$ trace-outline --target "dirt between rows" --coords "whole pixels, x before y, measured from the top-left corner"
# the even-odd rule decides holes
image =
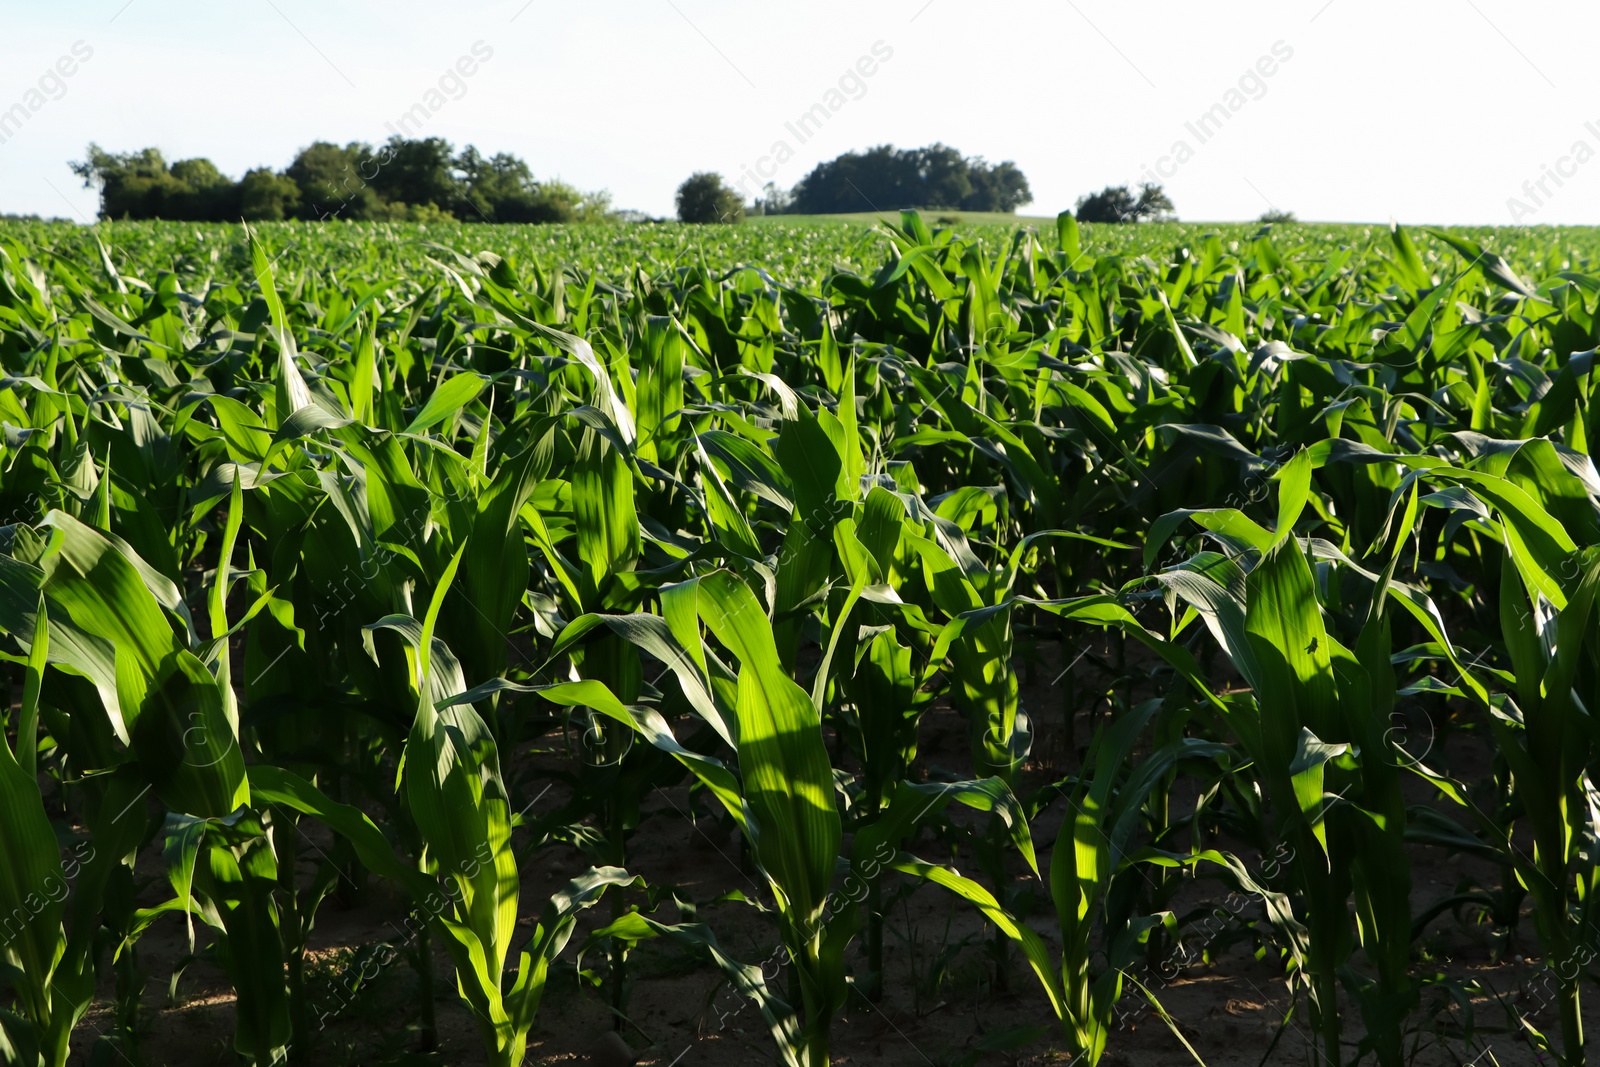
[[[1037,981],[1014,950],[998,966],[992,948],[993,929],[971,908],[934,886],[912,887],[893,874],[886,889],[885,994],[877,1004],[855,997],[832,1025],[833,1062],[876,1065],[1067,1064],[1072,1060]],[[1259,902],[1231,894],[1228,886],[1204,876],[1185,880],[1170,904],[1183,926],[1184,953],[1167,952],[1138,975],[1160,1007],[1131,985],[1126,988],[1105,1062],[1114,1067],[1317,1063],[1304,1003],[1293,1005]],[[700,956],[670,941],[645,942],[630,957],[633,986],[620,1021],[574,966],[577,945],[612,913],[605,903],[588,911],[550,979],[527,1063],[728,1067],[779,1062],[762,1017]],[[371,978],[354,993],[340,992],[340,969],[360,947],[404,942],[405,903],[375,879],[353,907],[331,895],[318,915],[308,967],[313,1014],[325,1020],[308,1061],[319,1064],[484,1063],[481,1041],[470,1011],[456,994],[449,958],[434,947],[437,1049],[424,1055],[418,1045],[419,978],[402,958],[369,967]],[[1508,1009],[1514,1006],[1555,1041],[1559,1027],[1527,909],[1510,941],[1469,908],[1435,918],[1415,941],[1413,975],[1425,984],[1406,1058],[1417,1067],[1541,1063]],[[728,953],[745,962],[762,963],[781,992],[787,979],[771,918],[740,902],[707,903],[736,890],[757,901],[770,899],[727,824],[684,784],[652,793],[629,844],[629,868],[693,901]],[[137,1047],[97,1055],[95,1065],[184,1067],[233,1063],[234,996],[220,968],[203,958],[188,964],[169,997],[168,978],[190,951],[183,918],[162,918],[137,945],[146,979]],[[1024,675],[1024,700],[1036,729],[1030,789],[1072,773],[1118,670],[1114,648],[1062,649],[1041,640]],[[1481,782],[1489,775],[1488,745],[1470,721],[1439,726],[1414,713],[1411,751],[1467,782]],[[1500,872],[1474,857],[1419,846],[1411,848],[1414,912],[1470,883],[1498,884]],[[524,862],[519,933],[530,934],[548,894],[591,864],[578,849],[555,843],[536,850]],[[948,707],[936,706],[924,717],[918,767],[959,774],[971,766],[968,723]],[[1010,886],[1030,900],[1028,922],[1052,943],[1059,939],[1047,887],[1013,854]],[[109,975],[74,1041],[74,1064],[85,1064],[96,1035],[111,1029],[113,985]],[[925,832],[908,850],[979,876],[974,856]],[[156,848],[141,854],[142,905],[169,896]],[[559,738],[517,752],[516,762],[535,773],[569,758]],[[1032,833],[1045,873],[1064,806],[1058,802],[1037,819]],[[307,826],[300,875],[307,885],[332,842],[321,829]],[[1355,1060],[1362,1028],[1357,1010],[1344,1003],[1346,1061]],[[1119,673],[1137,679],[1153,666],[1130,647]],[[1193,811],[1194,789],[1180,785],[1173,798],[1174,819]],[[1412,802],[1449,806],[1417,779],[1408,786]],[[1272,859],[1234,845],[1247,865],[1269,870]],[[685,918],[670,902],[651,914],[668,923]],[[865,966],[859,937],[846,959],[858,974]],[[554,786],[539,803],[560,804],[564,787]],[[602,953],[591,953],[581,966],[603,970]],[[1593,1033],[1596,998],[1589,997],[1585,1025]],[[1068,731],[1065,700],[1077,706]]]

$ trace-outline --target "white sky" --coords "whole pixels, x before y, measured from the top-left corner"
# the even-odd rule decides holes
[[[426,123],[421,133],[523,155],[537,175],[610,190],[617,206],[670,215],[675,186],[694,169],[716,169],[732,180],[784,139],[796,153],[773,177],[789,187],[821,159],[886,141],[905,148],[940,140],[970,154],[1017,162],[1036,196],[1024,214],[1052,214],[1107,183],[1132,182],[1183,138],[1194,153],[1165,183],[1182,219],[1250,219],[1272,204],[1311,220],[1510,224],[1513,195],[1529,208],[1519,222],[1600,224],[1600,156],[1561,163],[1569,177],[1523,192],[1581,142],[1600,153],[1600,95],[1593,92],[1600,5],[1569,0],[1222,0],[1212,3],[1009,0],[816,0],[778,5],[695,0],[387,2],[360,0],[234,0],[215,4],[158,0],[0,0],[0,111],[44,102],[0,147],[0,211],[93,217],[97,201],[66,168],[91,139],[114,151],[159,146],[170,160],[204,154],[236,178],[252,165],[286,166],[297,148],[317,139],[382,141],[393,123],[480,40],[493,54]],[[1205,144],[1184,127],[1214,105],[1280,40],[1294,52]],[[80,40],[93,54],[73,75],[30,98],[41,77]],[[845,95],[826,96],[877,41],[893,55]],[[784,127],[815,104],[846,101],[804,144]]]

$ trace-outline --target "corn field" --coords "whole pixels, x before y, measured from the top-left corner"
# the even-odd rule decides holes
[[[13,226],[0,233],[0,627],[6,744],[0,746],[0,1059],[14,1065],[338,1062],[352,998],[393,976],[389,1045],[349,1061],[520,1064],[553,1054],[585,1005],[651,1063],[760,1062],[1098,1063],[1160,1043],[1175,1060],[1310,1063],[1586,1062],[1584,986],[1595,979],[1600,868],[1600,414],[1594,407],[1600,268],[1572,235],[1325,227],[1124,227],[951,231],[910,212],[874,228],[539,228],[500,255],[474,227]],[[1206,974],[1247,967],[1270,978],[1271,1026],[1218,1052],[1209,1021],[1167,1007]],[[152,1052],[150,1017],[199,982],[224,991],[226,1047]],[[699,1044],[654,1042],[634,1003],[666,975],[686,985]],[[957,1043],[918,1037],[952,1000],[1011,1021]],[[969,934],[930,962],[903,915],[946,916]],[[355,909],[386,916],[386,933],[330,944],[332,916]],[[881,1057],[845,1029],[864,1016],[889,1023]],[[666,860],[691,848],[703,868],[693,880]]]

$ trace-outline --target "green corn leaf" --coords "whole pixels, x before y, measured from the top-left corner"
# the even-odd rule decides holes
[[[152,679],[132,735],[132,746],[140,766],[158,796],[174,811],[202,817],[219,817],[233,813],[248,802],[249,788],[243,756],[222,688],[205,664],[189,651],[180,649],[167,660],[157,677]]]
[[[859,829],[852,840],[852,863],[860,865],[890,848],[895,848],[925,820],[935,816],[953,801],[979,811],[996,813],[1011,835],[1015,847],[1037,875],[1038,865],[1025,812],[1008,785],[999,777],[957,782],[898,782],[882,812],[874,822]]]
[[[685,604],[683,608],[691,613],[686,633],[679,633],[664,617],[648,614],[634,614],[622,616],[589,614],[573,620],[559,635],[549,658],[553,662],[596,627],[603,626],[665,664],[673,671],[685,696],[698,714],[731,747],[736,746],[737,722],[718,702],[713,690],[697,625],[698,614],[695,604]],[[671,600],[673,593],[664,587],[661,591],[664,606]],[[693,596],[696,588],[691,584],[677,587]],[[682,644],[685,638],[693,643],[688,649]]]
[[[277,369],[277,413],[280,421],[311,404],[312,397],[298,366],[298,352],[282,301],[276,289],[272,262],[254,230],[246,223],[245,231],[251,254],[253,271],[263,299],[268,308],[270,319],[269,333],[279,350]]]
[[[697,952],[703,952],[724,975],[736,991],[750,999],[757,1007],[772,1034],[781,1062],[787,1067],[806,1067],[804,1038],[800,1022],[791,1006],[771,990],[760,966],[738,963],[723,950],[710,927],[699,923],[664,924],[638,912],[629,912],[591,934],[580,951],[579,958],[595,946],[613,937],[636,943],[654,937],[663,937],[677,942]]]
[[[1334,734],[1339,720],[1337,689],[1331,661],[1331,643],[1323,623],[1314,579],[1300,544],[1291,538],[1270,550],[1249,577],[1245,633],[1262,681],[1256,695],[1262,710],[1261,724],[1263,751],[1270,773],[1290,775],[1303,729],[1318,736]],[[1326,849],[1325,829],[1313,823],[1313,831]],[[1303,797],[1301,811],[1309,816]],[[1320,790],[1314,801],[1320,810]]]
[[[31,778],[35,775],[37,767],[39,707],[40,694],[44,675],[49,659],[49,620],[45,598],[41,595],[38,601],[31,642],[25,667],[24,686],[17,729],[18,747],[16,759],[24,775]]]
[[[800,921],[808,922],[820,912],[831,880],[841,837],[841,824],[833,799],[832,773],[814,704],[781,667],[770,624],[751,591],[729,572],[717,572],[700,580],[699,609],[706,626],[739,660],[737,703],[739,757],[746,797],[756,822],[755,854]]]
[[[333,801],[308,781],[282,768],[262,765],[253,768],[250,778],[251,802],[258,807],[272,805],[313,817],[351,843],[365,868],[396,883],[419,905],[438,896],[437,884],[400,860],[392,845],[375,823],[358,808]]]
[[[1283,541],[1293,536],[1295,524],[1303,510],[1310,494],[1312,465],[1309,454],[1301,450],[1273,476],[1279,483],[1279,515],[1275,541]]]
[[[743,830],[753,832],[749,824],[749,815],[733,775],[721,761],[687,749],[678,742],[659,713],[648,707],[623,705],[603,683],[593,679],[540,686],[522,686],[496,679],[455,699],[474,699],[495,691],[510,691],[535,693],[561,706],[590,708],[632,728],[652,746],[675,758],[698,777],[726,808]]]
[[[466,373],[457,375],[445,381],[430,392],[427,401],[404,431],[409,434],[419,434],[454,416],[480,395],[486,384],[483,378],[475,374]]]
[[[1309,729],[1302,727],[1293,761],[1287,769],[1299,808],[1326,853],[1328,846],[1326,825],[1323,819],[1324,804],[1326,797],[1324,790],[1324,767],[1327,762],[1350,750],[1347,744],[1329,744],[1321,741]]]
[[[56,840],[35,778],[22,769],[7,743],[0,741],[0,837],[6,862],[0,865],[0,915],[4,916],[6,939],[0,947],[0,959],[19,970],[22,980],[18,988],[26,1013],[38,1025],[49,1021],[51,1005],[50,981],[65,942],[61,924],[68,889]]]
[[[381,312],[375,305],[369,315],[363,316],[363,326],[356,343],[356,354],[350,386],[350,411],[352,419],[357,423],[370,424],[373,418],[373,400],[375,391],[379,388],[376,371],[376,362],[378,345],[377,334]]]
[[[1019,922],[1005,910],[988,890],[978,883],[948,868],[917,859],[903,853],[890,867],[910,876],[942,886],[974,906],[992,923],[1020,947],[1045,992],[1055,1014],[1064,1021],[1067,1017],[1065,996],[1044,940],[1029,927]]]
[[[579,556],[586,566],[590,583],[597,592],[614,572],[630,570],[641,553],[641,540],[634,500],[632,476],[626,460],[616,448],[597,434],[585,433],[572,479],[572,494],[578,534]]]
[[[575,929],[577,913],[599,902],[605,892],[612,887],[643,886],[643,881],[616,866],[589,869],[551,896],[545,907],[526,951],[522,954],[516,981],[506,996],[506,1006],[515,1032],[525,1035],[530,1031],[545,988],[550,965],[567,945]]]

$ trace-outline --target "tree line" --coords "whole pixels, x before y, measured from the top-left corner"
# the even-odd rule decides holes
[[[100,189],[102,218],[194,221],[357,220],[446,220],[522,223],[599,221],[635,213],[614,213],[608,192],[585,192],[558,180],[537,180],[526,162],[510,152],[486,156],[470,144],[459,152],[441,137],[409,139],[397,134],[381,145],[319,141],[301,150],[285,170],[256,167],[235,181],[205,157],[168,162],[158,147],[117,154],[90,143],[84,159],[69,165],[88,187]],[[822,214],[908,207],[1009,213],[1032,199],[1026,178],[1013,161],[991,164],[939,143],[923,148],[901,150],[885,144],[820,163],[791,190],[748,190],[754,201],[747,209],[743,195],[712,174],[696,174],[679,189],[679,215],[699,221],[738,221],[746,212]]]
[[[818,164],[789,191],[768,182],[758,192],[752,186],[761,180],[747,167],[737,186],[727,183],[720,173],[697,171],[678,188],[676,200],[679,221],[705,223],[742,221],[746,214],[828,214],[898,210],[904,208],[1009,213],[1033,199],[1025,176],[1011,160],[991,165],[981,157],[964,157],[957,149],[939,143],[919,149],[897,149],[887,143],[861,152],[852,151]]]
[[[613,215],[608,192],[584,192],[560,180],[536,179],[526,161],[508,152],[486,156],[470,144],[457,153],[449,141],[439,137],[412,139],[394,136],[379,147],[356,141],[342,146],[321,140],[301,150],[282,172],[260,166],[235,181],[204,157],[168,162],[157,147],[117,154],[90,143],[85,159],[71,164],[72,171],[101,192],[100,216],[109,219],[162,219],[186,221],[369,220],[441,221],[450,220],[520,223],[601,221]]]
[[[884,144],[862,152],[849,152],[814,167],[792,190],[782,190],[770,182],[747,209],[744,202],[752,176],[747,170],[736,188],[714,172],[696,172],[680,186],[677,195],[678,216],[681,222],[738,222],[750,211],[759,214],[821,214],[892,211],[907,208],[1010,214],[1033,199],[1024,173],[1011,160],[991,165],[980,157],[963,157],[958,150],[939,143],[923,148],[900,150]],[[1126,185],[1110,186],[1078,198],[1074,214],[1079,222],[1124,223],[1173,219],[1174,205],[1161,186],[1145,182],[1136,193]]]
[[[158,148],[114,154],[91,142],[84,159],[69,165],[87,186],[100,189],[100,216],[109,219],[161,219],[199,222],[303,220],[481,221],[495,223],[566,223],[645,218],[637,212],[615,212],[606,191],[585,192],[557,179],[536,179],[527,161],[504,151],[487,157],[471,144],[458,151],[443,137],[409,139],[396,134],[380,145],[318,141],[298,152],[286,169],[254,168],[235,181],[205,157],[168,162]],[[768,182],[759,192],[748,187],[756,178],[747,171],[737,188],[714,172],[696,172],[677,190],[677,215],[684,222],[738,222],[748,214],[827,214],[918,209],[1010,213],[1033,200],[1026,177],[1012,160],[993,164],[940,143],[901,150],[886,144],[819,163],[789,191]],[[1084,222],[1131,222],[1169,218],[1174,207],[1160,186],[1145,184],[1138,192],[1116,185],[1078,199],[1075,215]]]
[[[953,150],[939,144],[926,149],[898,151],[884,145],[864,153],[849,153],[817,166],[789,193],[769,183],[750,209],[759,214],[819,214],[884,211],[912,208],[1010,213],[1031,200],[1025,177],[1010,161],[989,168],[982,160],[964,160]],[[1078,198],[1074,215],[1079,222],[1122,223],[1172,220],[1175,206],[1160,185],[1145,183],[1135,193],[1127,185],[1111,186]],[[740,190],[725,183],[720,173],[696,172],[677,191],[678,218],[686,223],[740,222],[747,212]],[[1294,220],[1291,214],[1278,212],[1262,218],[1264,222]]]
[[[964,157],[957,149],[938,143],[920,149],[896,149],[891,145],[880,145],[859,153],[851,151],[819,164],[800,180],[784,203],[772,205],[790,213],[821,214],[914,208],[1009,213],[1033,200],[1027,179],[1013,161],[989,164],[981,157]]]

